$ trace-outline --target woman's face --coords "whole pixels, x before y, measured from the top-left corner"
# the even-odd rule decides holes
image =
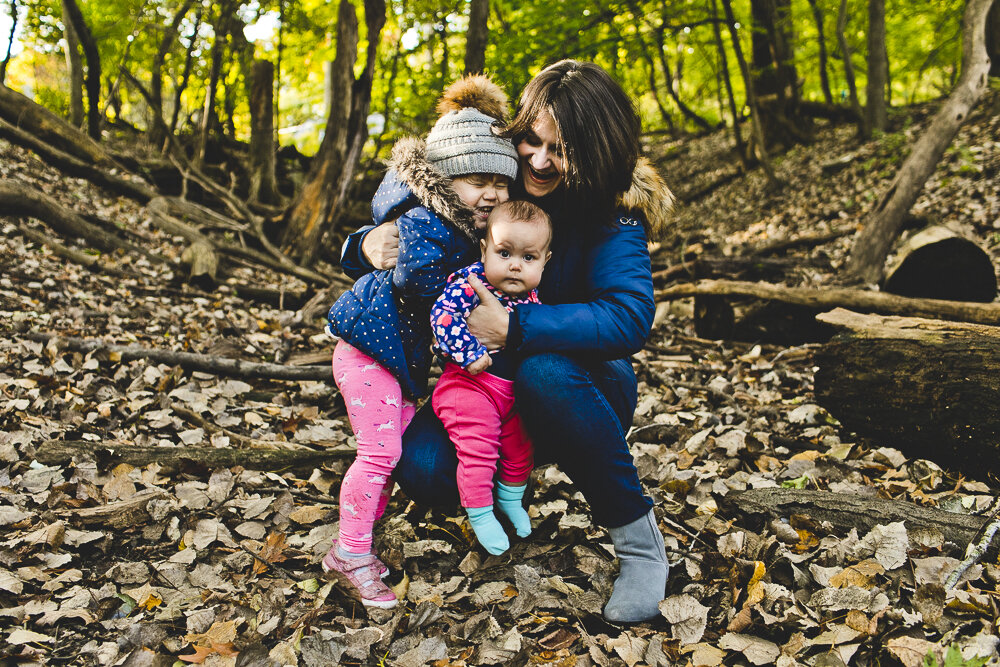
[[[562,182],[566,167],[562,146],[560,145],[554,120],[548,112],[542,112],[535,120],[530,131],[517,146],[523,183],[526,193],[532,197],[541,197],[552,193]]]

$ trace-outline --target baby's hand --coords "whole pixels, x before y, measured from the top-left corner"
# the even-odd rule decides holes
[[[489,354],[485,354],[467,366],[466,366],[465,370],[472,375],[478,374],[486,370],[492,363],[492,361]]]

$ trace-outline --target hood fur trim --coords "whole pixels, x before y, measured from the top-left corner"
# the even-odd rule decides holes
[[[631,188],[619,198],[620,204],[626,209],[642,213],[649,241],[658,240],[665,230],[676,198],[647,157],[640,157],[633,172]]]
[[[422,205],[453,225],[472,240],[478,243],[479,237],[476,233],[473,210],[462,202],[452,185],[452,179],[443,174],[426,159],[426,148],[425,141],[416,137],[401,139],[395,143],[387,166],[396,172],[398,178],[407,185]]]

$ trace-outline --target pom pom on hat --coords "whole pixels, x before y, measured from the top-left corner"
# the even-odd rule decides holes
[[[485,75],[468,75],[452,83],[444,92],[437,105],[437,112],[442,115],[450,111],[456,111],[466,108],[474,108],[486,115],[501,121],[505,121],[508,111],[508,97],[500,87]]]
[[[517,153],[510,140],[498,136],[493,127],[507,114],[506,96],[500,88],[487,77],[480,75],[469,75],[450,85],[437,106],[443,114],[426,138],[426,158],[447,176],[454,177],[477,173],[505,175],[513,180],[517,174]]]

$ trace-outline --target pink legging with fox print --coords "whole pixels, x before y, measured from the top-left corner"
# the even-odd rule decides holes
[[[391,495],[393,484],[391,475],[400,458],[402,434],[415,414],[415,404],[403,396],[399,383],[392,374],[370,357],[341,339],[335,349],[332,362],[334,377],[344,399],[357,444],[357,456],[343,478],[340,493],[339,541],[343,548],[356,553],[366,553],[371,550],[373,524],[383,513]]]

